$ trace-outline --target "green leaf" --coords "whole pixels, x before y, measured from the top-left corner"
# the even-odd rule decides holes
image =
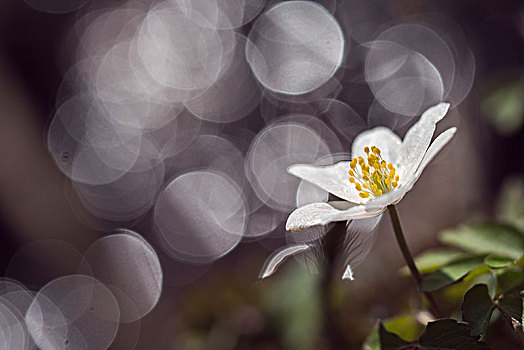
[[[425,331],[419,339],[419,344],[423,350],[447,349],[452,350],[482,350],[487,349],[487,345],[484,343],[479,341],[479,336],[470,336],[468,328],[465,324],[459,323],[451,319],[443,319],[428,323]]]
[[[432,250],[428,250],[415,258],[415,263],[420,273],[423,274],[431,272],[436,270],[451,261],[460,257],[463,253],[458,251],[446,249],[436,249]],[[409,275],[409,270],[407,266],[403,266],[399,272],[404,275]]]
[[[486,265],[479,265],[473,269],[464,277],[464,281],[470,281],[482,275],[489,273],[492,270]]]
[[[522,328],[523,322],[523,298],[519,295],[510,295],[502,297],[498,301],[498,305],[500,310],[506,315],[511,318],[513,322],[517,322]]]
[[[500,135],[505,136],[509,136],[514,134],[520,130],[524,122],[524,83],[522,77],[518,78],[513,75],[509,78],[501,78],[496,78],[500,81],[486,89],[489,92],[482,99],[481,107],[484,113]]]
[[[468,291],[464,296],[464,300],[461,307],[463,321],[468,322],[470,329],[470,335],[477,336],[483,334],[486,330],[490,320],[492,312],[495,306],[488,293],[488,287],[484,284],[478,284],[469,289]]]
[[[521,232],[524,231],[524,178],[520,177],[506,179],[498,199],[496,208],[497,214],[496,213],[497,219],[503,222],[511,224],[518,228]]]
[[[465,277],[470,271],[483,264],[484,256],[472,256],[468,257],[464,257],[453,261],[440,269],[425,276],[421,285],[421,291],[434,291],[453,283]]]
[[[458,247],[470,252],[480,254],[496,254],[502,256],[511,258],[515,260],[520,258],[524,253],[524,236],[515,228],[508,225],[488,223],[479,223],[475,224],[463,225],[457,228],[443,231],[439,239],[444,243]]]
[[[379,333],[380,345],[382,350],[393,350],[400,349],[410,344],[410,343],[404,340],[397,335],[391,332],[388,332],[381,322],[379,325]]]
[[[490,255],[486,257],[484,263],[488,266],[493,269],[498,269],[506,267],[512,263],[513,263],[514,259],[497,255]]]
[[[494,270],[497,278],[498,286],[498,294],[502,294],[506,293],[511,290],[524,284],[524,268],[521,266],[510,266],[506,268],[498,270]]]
[[[384,328],[389,332],[394,333],[406,341],[416,341],[425,328],[417,318],[417,314],[403,314],[381,321],[383,322],[378,322],[366,340],[364,348],[367,350],[380,350],[379,325],[383,324]]]

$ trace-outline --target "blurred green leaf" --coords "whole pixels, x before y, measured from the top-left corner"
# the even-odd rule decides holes
[[[471,270],[464,278],[464,281],[469,281],[473,280],[482,275],[489,273],[492,270],[486,265],[480,265]]]
[[[492,300],[494,299],[497,294],[496,292],[497,290],[497,281],[496,277],[492,274],[485,274],[476,278],[475,279],[475,284],[483,284],[487,285],[488,290],[488,294]]]
[[[417,339],[423,333],[424,327],[417,319],[417,314],[406,314],[404,315],[400,315],[384,321],[384,325],[388,331],[393,332],[399,336],[407,341],[413,341]]]
[[[464,296],[464,300],[461,307],[462,313],[462,319],[468,323],[470,328],[470,334],[474,336],[479,336],[485,332],[489,323],[493,309],[494,309],[495,305],[488,293],[488,287],[484,284],[477,284],[467,291],[467,292]]]
[[[511,80],[507,80],[492,87],[484,98],[481,107],[484,113],[488,116],[490,121],[494,126],[498,133],[504,136],[509,136],[519,131],[523,124],[524,120],[524,78],[516,79],[512,76]]]
[[[483,264],[484,256],[478,255],[480,256],[472,256],[456,259],[440,269],[431,273],[424,277],[421,286],[421,291],[434,291],[464,278],[470,271]]]
[[[458,251],[446,249],[435,249],[433,250],[429,250],[421,254],[415,258],[415,262],[419,272],[423,274],[431,272],[436,270],[442,266],[455,259],[464,253]],[[401,274],[406,276],[410,274],[409,270],[407,266],[403,266],[400,271]]]
[[[524,179],[520,177],[510,178],[505,181],[498,199],[496,209],[496,215],[498,220],[513,225],[522,232],[524,231]]]
[[[499,270],[494,270],[497,278],[498,291],[496,292],[500,295],[506,293],[511,290],[524,284],[524,268],[521,266],[510,266],[506,268]]]
[[[500,310],[506,315],[511,318],[514,323],[518,323],[522,328],[523,322],[523,298],[519,295],[510,295],[502,297],[498,301],[498,305]]]
[[[524,235],[512,226],[500,224],[486,223],[479,223],[475,224],[462,225],[454,229],[446,230],[441,233],[440,240],[444,243],[458,247],[470,252],[477,253],[495,254],[514,259],[520,258],[524,253]]]
[[[282,334],[284,344],[286,349],[313,349],[320,332],[320,328],[322,324],[320,307],[319,302],[320,299],[318,287],[318,275],[310,273],[300,263],[286,264],[284,273],[270,288],[266,288],[267,293],[264,298],[264,306],[271,317],[273,322],[277,325]]]
[[[490,255],[485,258],[485,264],[491,268],[496,269],[504,268],[513,263],[513,259],[510,258],[497,255]]]
[[[391,332],[388,332],[382,323],[379,323],[379,328],[380,350],[394,350],[403,348],[409,344],[409,342],[405,341],[397,335]]]
[[[379,323],[380,324],[380,321],[376,323],[371,332],[364,343],[363,348],[365,350],[380,350],[379,326]]]
[[[479,341],[479,336],[470,336],[468,328],[465,324],[459,323],[451,319],[443,319],[428,323],[425,331],[420,338],[419,343],[422,350],[448,349],[465,350],[482,350],[487,349],[487,345],[484,343]]]
[[[479,337],[470,335],[467,325],[451,319],[443,319],[433,322],[429,322],[423,333],[417,341],[411,342],[407,341],[388,329],[381,323],[375,328],[374,333],[368,338],[368,342],[363,347],[368,350],[406,350],[410,349],[417,350],[435,350],[439,349],[456,350],[482,350],[487,349],[487,345],[479,341]]]
[[[407,341],[412,341],[417,340],[425,328],[417,319],[417,314],[403,314],[405,315],[400,315],[378,322],[366,340],[364,347],[367,350],[381,350],[380,346],[379,325],[383,325],[388,332],[394,333]]]

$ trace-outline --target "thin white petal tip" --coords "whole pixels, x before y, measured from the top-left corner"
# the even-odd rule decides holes
[[[286,170],[289,174],[296,175],[293,172],[293,170],[297,168],[299,166],[304,165],[302,164],[294,164],[289,166],[288,166]]]
[[[347,265],[342,277],[343,280],[349,280],[353,281],[354,280],[354,276],[351,268],[349,264]]]

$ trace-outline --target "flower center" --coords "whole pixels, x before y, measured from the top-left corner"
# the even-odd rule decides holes
[[[391,191],[398,186],[399,175],[396,175],[394,166],[382,159],[380,149],[372,145],[371,150],[368,146],[363,149],[367,155],[367,164],[363,157],[353,158],[350,163],[349,178],[350,183],[354,184],[361,198],[368,198],[370,195],[375,197]]]

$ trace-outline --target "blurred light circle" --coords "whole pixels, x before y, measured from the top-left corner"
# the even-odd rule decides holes
[[[151,10],[145,19],[137,35],[137,45],[138,53],[148,73],[161,85],[182,90],[196,90],[208,88],[217,80],[227,62],[227,55],[235,41],[226,41],[224,34],[219,32],[210,25],[204,26],[197,24],[201,22],[209,22],[197,13],[192,12],[192,16],[187,16],[181,11],[173,7],[160,6]],[[192,20],[193,15],[199,18],[198,22]]]
[[[246,38],[236,33],[236,44],[230,62],[216,82],[211,86],[201,95],[189,101],[185,104],[189,111],[199,118],[213,122],[220,123],[228,123],[236,121],[245,117],[257,107],[262,96],[261,90],[255,80],[245,58],[245,52]]]
[[[430,106],[434,105],[443,100],[445,93],[443,82],[439,71],[426,57],[419,53],[408,49],[398,44],[386,41],[377,41],[369,44],[369,50],[365,67],[367,80],[376,98],[384,107],[392,112],[408,116],[413,116],[419,114]]]
[[[31,242],[21,247],[12,257],[6,270],[6,276],[15,279],[30,289],[37,290],[53,280],[59,277],[76,273],[78,267],[82,259],[82,255],[72,245],[60,240],[52,239],[44,239]],[[9,285],[8,291],[13,289],[12,283],[4,282],[0,282],[0,295],[2,294],[3,286]]]
[[[341,28],[333,16],[323,7],[313,2],[305,1],[286,1],[276,5],[260,16],[256,21],[248,37],[249,41],[246,47],[246,57],[258,81],[266,88],[272,91],[287,94],[303,94],[317,89],[329,80],[341,64],[344,50],[344,40]]]
[[[83,205],[89,212],[97,217],[108,220],[119,221],[128,221],[138,218],[147,212],[153,205],[157,194],[163,181],[164,173],[164,165],[161,161],[141,157],[140,162],[135,163],[135,166],[121,177],[111,183],[100,185],[91,185],[74,182],[73,185],[76,192]]]
[[[239,243],[245,232],[247,214],[246,205],[243,193],[237,185],[225,175],[215,171],[192,171],[184,174],[174,179],[159,196],[156,203],[154,213],[154,221],[160,244],[164,250],[174,258],[186,262],[199,264],[215,261],[229,252]]]
[[[314,163],[319,158],[331,154],[330,148],[317,132],[308,126],[294,122],[280,122],[269,126],[262,130],[253,142],[247,156],[245,165],[246,173],[251,184],[258,197],[271,208],[283,211],[290,211],[296,207],[296,195],[300,180],[286,172],[290,165],[301,163],[308,164]],[[332,135],[332,131],[324,125]],[[337,138],[336,142],[340,144]]]
[[[108,348],[115,338],[118,328],[120,314],[117,301],[111,292],[103,284],[91,277],[83,275],[71,275],[59,278],[49,283],[40,290],[31,304],[25,316],[26,325],[37,346],[42,350],[71,349],[102,350]]]
[[[26,349],[29,342],[28,333],[23,322],[23,318],[17,317],[17,310],[8,302],[0,297],[0,348],[5,349]]]
[[[66,0],[68,1],[60,0],[24,0],[24,2],[36,10],[48,13],[59,14],[63,14],[75,11],[85,5],[89,0]]]
[[[216,135],[200,135],[188,146],[187,150],[172,158],[166,160],[166,164],[171,166],[176,174],[184,173],[190,170],[206,170],[217,171],[225,175],[236,183],[240,188],[244,188],[247,181],[243,170],[244,158],[242,152],[226,138]]]
[[[170,0],[183,10],[184,14],[191,16],[192,13],[197,13],[206,18],[213,27],[219,29],[232,29],[240,27],[253,19],[263,8],[266,0]]]
[[[114,295],[119,305],[121,322],[133,322],[143,317],[151,311],[157,303],[161,295],[163,274],[156,252],[141,236],[131,230],[120,230],[120,233],[109,235],[98,240],[90,246],[84,255],[84,261],[80,269],[81,274],[91,272],[93,277],[102,282]]]

